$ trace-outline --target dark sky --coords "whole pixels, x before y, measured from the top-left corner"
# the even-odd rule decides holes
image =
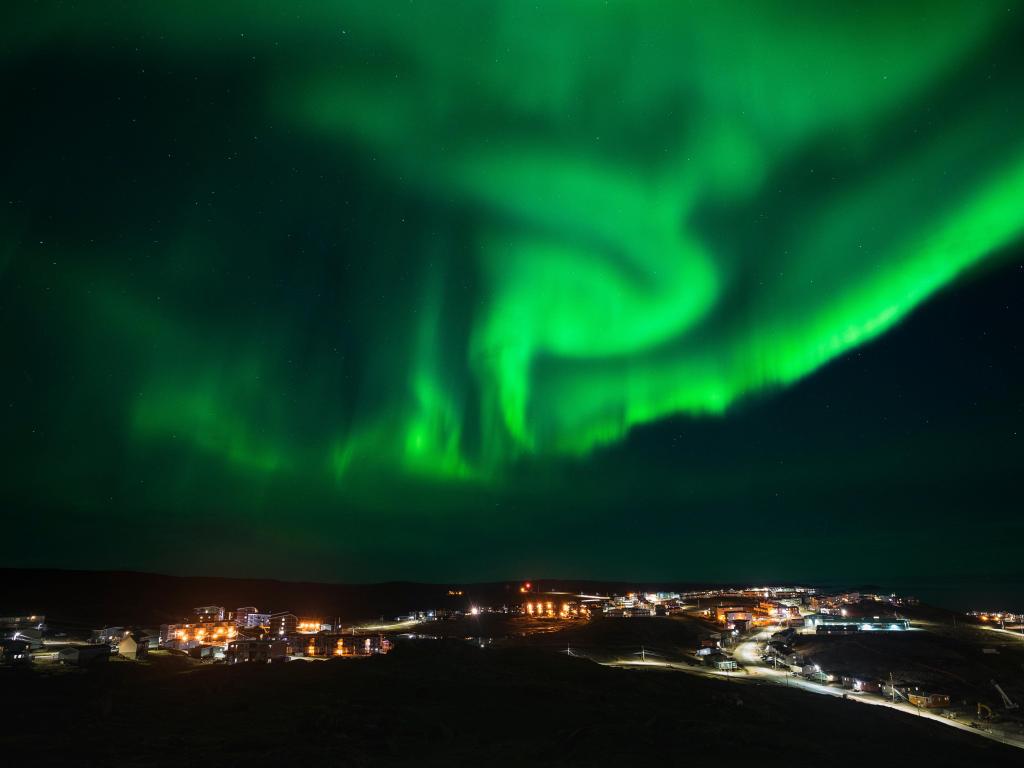
[[[184,2],[142,11],[132,3],[31,4],[0,37],[5,105],[0,307],[3,564],[354,580],[510,578],[535,575],[636,579],[837,580],[898,584],[1024,582],[1020,479],[1024,104],[1019,20],[998,4],[806,7],[794,17],[791,4],[591,7],[566,0],[531,9],[512,1],[384,9],[367,4]]]

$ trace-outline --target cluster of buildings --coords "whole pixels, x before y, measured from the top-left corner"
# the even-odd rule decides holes
[[[9,617],[0,617],[0,665],[7,666],[17,666],[31,663],[31,652],[34,646],[32,639],[37,631],[39,632],[39,645],[41,646],[41,629],[44,625],[45,617],[11,616]],[[28,637],[23,636],[23,632],[30,633]],[[39,619],[38,628],[34,621]]]
[[[742,631],[790,620],[799,621],[807,613],[841,615],[844,606],[870,601],[896,606],[917,604],[916,598],[851,591],[825,595],[812,587],[794,586],[721,588],[676,592],[631,592],[623,594],[606,594],[584,595],[553,591],[542,591],[527,581],[518,588],[524,599],[517,605],[494,607],[473,606],[467,611],[420,611],[397,617],[399,621],[426,621],[489,613],[503,613],[542,618],[642,617],[679,615],[702,616],[718,623],[724,629]],[[461,590],[450,590],[449,595],[461,595]]]
[[[895,607],[919,605],[919,600],[915,597],[892,594],[864,593],[857,591],[849,591],[832,594],[811,596],[807,602],[808,607],[813,611],[825,614],[841,612],[846,606],[867,602],[872,602]]]
[[[18,666],[32,664],[33,652],[44,649],[44,634],[47,630],[46,618],[42,615],[0,617],[0,666]],[[73,644],[56,651],[57,660],[64,664],[85,665],[98,661],[106,661],[112,653],[121,653],[129,658],[140,658],[145,655],[147,642],[120,628],[111,628],[94,632],[90,644]]]
[[[711,632],[702,638],[694,653],[695,657],[705,665],[719,671],[729,672],[738,669],[739,665],[734,659],[723,652],[724,648],[731,636],[716,632]]]
[[[654,593],[628,593],[624,595],[612,595],[599,606],[603,615],[609,617],[667,616],[682,613],[684,606],[684,600],[679,593],[671,592],[658,592]]]
[[[825,684],[833,683],[853,692],[876,693],[923,708],[933,709],[949,707],[951,698],[948,694],[927,689],[912,682],[876,679],[868,676],[825,670],[810,657],[794,650],[792,644],[796,638],[796,629],[789,628],[774,634],[764,647],[762,661],[772,664],[776,669],[782,669],[806,679]],[[884,626],[883,631],[890,628]]]
[[[792,619],[800,619],[801,615],[799,604],[792,604],[785,599],[777,600],[762,600],[758,603],[745,605],[727,604],[705,609],[702,613],[726,629],[744,632],[754,628],[768,626]]]
[[[978,621],[991,626],[999,625],[1001,628],[1005,628],[1007,624],[1018,624],[1024,633],[1024,614],[1016,613],[1008,611],[969,611],[966,615]]]
[[[834,684],[851,691],[879,694],[924,709],[942,709],[950,706],[950,695],[910,681],[893,679],[885,680],[835,669],[826,669],[809,655],[794,649],[798,634],[812,630],[817,635],[854,634],[865,632],[902,632],[910,629],[910,623],[906,618],[892,617],[855,617],[849,614],[862,611],[865,599],[871,602],[883,602],[893,606],[907,605],[907,598],[893,600],[891,595],[877,601],[872,597],[848,593],[819,600],[816,606],[820,612],[803,615],[802,628],[790,626],[773,633],[761,651],[762,662],[809,680],[823,684]],[[861,603],[857,611],[846,607],[856,602]]]
[[[679,594],[681,598],[687,601],[697,601],[715,599],[742,598],[758,600],[795,600],[804,604],[819,591],[815,588],[799,586],[762,586],[758,587],[728,588],[713,588],[683,592]]]
[[[159,634],[159,647],[184,651],[197,658],[223,659],[229,663],[260,661],[282,661],[288,657],[325,658],[339,656],[363,656],[390,651],[390,642],[380,634],[364,635],[343,632],[333,624],[319,617],[301,617],[289,611],[262,612],[252,605],[228,611],[223,606],[204,606],[195,609],[183,622],[162,625]]]
[[[823,682],[827,682],[827,676],[822,673],[820,667],[803,654],[796,652],[792,646],[797,634],[795,628],[788,628],[773,634],[765,646],[762,658],[764,662],[769,662],[776,668],[783,668],[794,674],[801,675]]]
[[[520,612],[521,614],[533,617],[560,618],[565,619],[579,617],[590,618],[590,606],[577,600],[566,600],[560,601],[539,599],[535,601],[527,601],[523,603]]]
[[[52,640],[49,650],[56,661],[64,665],[85,666],[106,662],[113,656],[131,660],[144,660],[150,652],[159,649],[182,652],[198,659],[222,660],[228,663],[284,661],[296,657],[320,658],[365,656],[389,652],[391,642],[381,634],[360,634],[353,629],[346,632],[319,618],[300,617],[288,611],[262,612],[251,606],[228,610],[221,606],[199,606],[180,622],[161,625],[158,630],[135,627],[111,626],[93,630],[87,640]],[[45,617],[40,615],[0,617],[0,667],[32,663],[33,652],[44,648]]]
[[[867,601],[896,606],[917,604],[916,598],[851,591],[824,595],[810,587],[759,587],[708,589],[685,592],[632,592],[621,595],[563,595],[557,592],[532,593],[528,583],[519,589],[528,596],[517,610],[521,615],[544,618],[638,617],[680,615],[701,616],[718,624],[722,629],[739,633],[784,622],[799,622],[821,633],[900,630],[908,628],[906,620],[854,619],[847,617],[847,607]]]
[[[418,623],[500,613],[547,619],[585,620],[598,617],[700,616],[717,625],[697,651],[703,662],[718,669],[731,669],[736,663],[724,652],[743,632],[784,623],[821,634],[845,634],[868,631],[900,631],[910,627],[905,619],[854,618],[847,615],[847,607],[866,600],[900,606],[914,602],[913,598],[854,592],[821,595],[815,588],[795,586],[704,589],[685,592],[631,592],[619,595],[587,595],[553,591],[541,592],[528,582],[519,587],[520,601],[496,608],[471,605],[463,610],[450,608],[414,612],[397,618],[399,622]],[[93,663],[114,656],[140,660],[155,649],[183,652],[199,659],[222,660],[228,663],[269,662],[298,657],[315,658],[366,656],[390,651],[391,641],[376,631],[385,627],[365,627],[363,633],[317,616],[302,616],[289,611],[262,611],[253,605],[229,609],[217,604],[195,607],[187,618],[152,629],[117,626],[94,630],[88,644],[72,643],[59,652],[61,662],[72,664]],[[42,647],[45,616],[0,617],[0,661],[7,663],[31,659],[31,652]],[[803,675],[814,666],[791,652],[785,633],[778,633],[766,653],[774,664],[783,663]],[[982,621],[1019,619],[1012,614],[987,612],[975,614]],[[462,590],[449,590],[449,597],[462,597]]]
[[[32,651],[43,647],[43,633],[46,629],[45,616],[41,615],[29,615],[27,616],[12,616],[0,617],[0,666],[17,666],[31,663],[32,657]]]
[[[107,627],[93,631],[90,640],[92,645],[108,647],[111,653],[116,654],[128,659],[139,660],[146,658],[150,649],[154,650],[159,647],[159,639],[157,633],[153,630],[131,629],[119,626],[115,627]]]
[[[800,619],[803,609],[816,598],[816,589],[808,587],[747,587],[708,589],[680,592],[634,593],[606,598],[602,613],[607,616],[654,616],[686,614],[693,616],[702,616],[719,624],[724,629],[740,632],[790,619]]]
[[[28,615],[26,616],[12,616],[0,617],[0,641],[14,641],[27,643],[29,647],[34,649],[42,647],[43,632],[46,630],[45,615]]]
[[[881,603],[890,606],[912,605],[918,603],[914,597],[905,598],[894,595],[863,594],[859,592],[844,592],[833,594],[819,594],[812,588],[766,589],[753,588],[731,593],[719,594],[718,605],[704,609],[700,612],[726,629],[742,632],[783,622],[796,622],[820,634],[847,634],[862,631],[901,631],[909,628],[909,621],[900,618],[854,617],[848,607],[868,602]],[[722,597],[734,597],[734,601],[722,601]]]

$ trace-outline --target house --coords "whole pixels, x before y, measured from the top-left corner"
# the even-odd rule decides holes
[[[915,691],[907,694],[908,701],[915,706],[932,709],[949,707],[950,703],[950,697],[944,694]]]
[[[820,666],[806,659],[800,668],[799,674],[813,681],[823,683],[831,682],[835,677],[821,670]]]
[[[147,650],[155,650],[159,648],[159,630],[151,629],[141,629],[132,632],[137,642],[146,646]]]
[[[286,660],[286,642],[282,640],[269,640],[243,639],[231,641],[228,645],[225,657],[229,664],[248,662],[259,663],[267,663]]]
[[[117,649],[118,654],[123,657],[134,660],[141,660],[146,658],[148,654],[148,642],[138,636],[131,633],[125,633],[118,644]]]
[[[882,689],[881,683],[877,680],[844,673],[838,676],[842,687],[858,692],[865,692],[880,693]]]
[[[221,660],[226,658],[226,646],[222,645],[196,645],[188,650],[189,657],[201,660]]]
[[[118,626],[106,627],[92,631],[90,640],[92,644],[98,644],[105,643],[111,646],[112,649],[116,649],[121,641],[127,633],[126,627]]]
[[[25,628],[10,631],[6,639],[24,642],[28,645],[30,649],[41,649],[44,645],[42,635],[42,630],[37,628]]]
[[[61,650],[58,654],[58,659],[61,664],[66,665],[85,667],[100,663],[108,662],[111,652],[110,645],[104,644],[73,646]]]
[[[788,644],[792,643],[795,639],[797,634],[795,628],[787,628],[787,629],[776,632],[772,635],[772,641],[779,641]]]
[[[881,685],[880,681],[853,677],[851,680],[851,688],[855,691],[877,693],[881,692]]]
[[[733,659],[720,653],[714,653],[704,657],[706,663],[719,671],[729,671],[736,670],[740,667]]]
[[[31,664],[32,660],[31,650],[29,645],[26,641],[10,639],[0,640],[0,666],[19,666]]]

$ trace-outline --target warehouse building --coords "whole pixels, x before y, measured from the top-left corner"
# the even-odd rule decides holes
[[[907,619],[888,617],[857,618],[833,614],[815,614],[804,617],[804,628],[812,628],[819,634],[844,634],[871,631],[907,631],[911,626]]]

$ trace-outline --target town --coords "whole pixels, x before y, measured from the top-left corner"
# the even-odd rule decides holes
[[[1017,612],[995,611],[937,614],[913,597],[853,591],[826,591],[804,586],[716,588],[679,592],[666,591],[587,594],[560,589],[557,584],[523,582],[504,600],[492,604],[466,597],[462,588],[448,589],[446,607],[426,607],[386,619],[360,622],[244,606],[201,605],[179,621],[152,627],[140,625],[73,628],[39,615],[0,617],[0,664],[7,667],[87,668],[112,662],[146,663],[164,656],[178,656],[198,664],[259,664],[365,658],[389,653],[397,644],[445,639],[467,641],[482,648],[519,643],[534,645],[607,666],[626,669],[659,668],[733,680],[798,687],[806,691],[885,705],[924,716],[1024,747],[1024,723],[1019,710],[1020,686],[1008,690],[996,675],[1010,673],[1012,654],[1024,651],[1024,618]],[[937,673],[931,664],[917,662],[929,653],[942,654],[949,674]],[[972,658],[954,663],[949,656],[952,648],[971,647]]]
[[[288,611],[262,613],[252,606],[228,610],[221,606],[200,606],[180,622],[162,625],[158,628],[112,626],[91,630],[88,639],[72,640],[67,633],[48,634],[45,616],[0,617],[0,630],[5,634],[0,646],[0,664],[28,664],[34,660],[82,667],[114,659],[143,661],[153,652],[179,653],[194,659],[232,664],[246,662],[279,662],[297,658],[356,657],[388,652],[391,642],[383,633],[362,633],[354,626],[346,633],[334,630],[334,625],[319,619],[301,618]]]

